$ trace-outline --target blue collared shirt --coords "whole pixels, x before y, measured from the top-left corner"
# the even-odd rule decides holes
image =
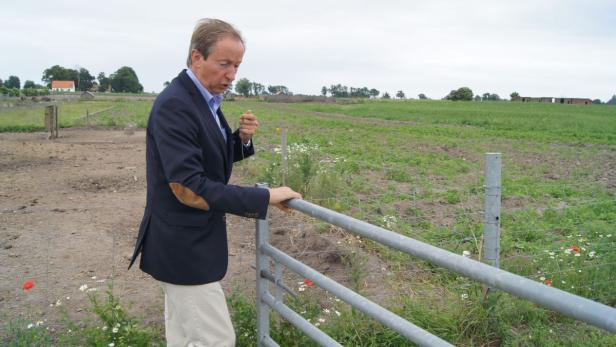
[[[223,98],[223,94],[219,94],[213,95],[202,85],[195,75],[190,69],[186,69],[188,75],[197,87],[203,97],[208,105],[217,124],[226,142],[227,138],[227,135],[225,130],[222,126],[219,118],[217,112],[222,102]]]

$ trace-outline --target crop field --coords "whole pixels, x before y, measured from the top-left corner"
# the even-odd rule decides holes
[[[252,100],[223,102],[223,110],[232,127],[244,110],[253,110],[261,124],[254,141],[258,154],[234,166],[234,182],[248,186],[262,181],[274,186],[282,184],[281,132],[284,127],[288,135],[289,164],[288,185],[301,192],[306,200],[459,254],[468,251],[472,259],[480,259],[482,246],[485,152],[502,152],[501,268],[548,285],[615,307],[616,299],[616,107],[597,105],[583,106],[501,102],[398,101],[340,101],[336,103],[269,103]],[[616,346],[616,336],[501,292],[485,293],[481,284],[367,240],[346,236],[335,236],[353,250],[336,271],[347,271],[350,286],[419,326],[458,346]],[[351,346],[408,346],[403,338],[337,301],[329,302],[326,294],[313,287],[299,293],[303,300],[291,305],[343,344]],[[96,136],[104,138],[108,128],[121,129],[131,124],[144,129],[152,102],[140,100],[94,100],[60,104],[60,127],[96,132]],[[239,346],[254,344],[254,300],[248,288],[240,288],[229,295]],[[0,141],[10,139],[8,132],[40,131],[43,127],[43,110],[32,106],[0,110]],[[283,346],[308,346],[311,340],[277,318],[272,325],[272,337]],[[315,221],[302,221],[320,235],[346,235],[340,230]],[[271,221],[272,228],[293,228],[298,221],[279,216]],[[143,152],[132,152],[143,140],[132,140],[124,145],[126,158],[143,157]],[[0,182],[10,182],[12,162],[0,160]],[[145,186],[134,188],[133,202],[142,197]],[[18,223],[0,232],[20,232]],[[132,226],[139,223],[138,207],[132,219]],[[115,166],[141,166],[113,161]],[[135,181],[140,181],[144,172],[136,172]],[[104,111],[86,119],[84,115]],[[2,188],[8,198],[10,188]],[[0,216],[10,222],[8,213]],[[133,239],[126,239],[128,250]],[[370,283],[377,277],[381,283]]]

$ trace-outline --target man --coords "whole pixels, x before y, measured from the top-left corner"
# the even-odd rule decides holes
[[[146,137],[147,201],[130,267],[141,252],[140,268],[161,282],[165,293],[165,327],[168,346],[233,346],[235,338],[224,295],[219,282],[226,274],[228,258],[225,212],[251,218],[265,218],[269,204],[274,204],[283,209],[282,201],[302,196],[286,187],[267,189],[228,185],[233,163],[254,154],[252,138],[258,126],[257,118],[249,111],[240,116],[240,128],[232,133],[219,107],[224,93],[233,81],[244,54],[244,42],[239,32],[226,22],[213,19],[203,19],[195,26],[190,45],[187,66],[156,99],[149,118]]]

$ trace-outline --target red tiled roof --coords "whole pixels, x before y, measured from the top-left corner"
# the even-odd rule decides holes
[[[54,80],[52,83],[51,87],[52,89],[59,88],[74,88],[75,86],[74,81],[59,81]]]

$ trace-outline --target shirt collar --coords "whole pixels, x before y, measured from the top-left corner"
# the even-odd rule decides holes
[[[188,75],[193,82],[197,87],[206,102],[211,109],[214,114],[217,111],[221,104],[223,99],[223,94],[211,94],[201,83],[197,78],[190,68],[186,70]]]

